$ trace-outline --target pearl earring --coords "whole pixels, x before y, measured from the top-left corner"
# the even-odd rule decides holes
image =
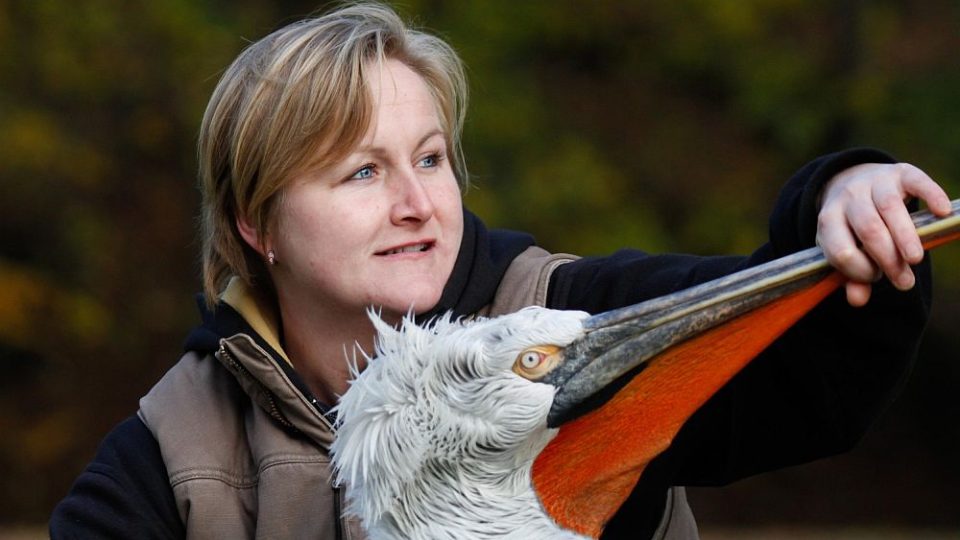
[[[272,250],[268,250],[267,257],[268,264],[272,266],[276,264],[276,256],[274,250],[270,249]]]

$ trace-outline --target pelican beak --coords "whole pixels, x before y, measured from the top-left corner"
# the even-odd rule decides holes
[[[688,289],[638,304],[592,316],[584,320],[584,335],[562,350],[563,359],[539,381],[556,387],[554,401],[548,417],[548,426],[556,427],[601,406],[621,388],[647,366],[648,362],[664,350],[823,278],[829,269],[819,249],[814,248]]]
[[[555,398],[547,419],[548,427],[562,427],[538,456],[533,467],[533,482],[540,502],[559,525],[589,537],[599,537],[606,523],[629,497],[648,464],[668,447],[692,414],[773,341],[846,281],[840,273],[832,272],[818,248],[813,248],[673,294],[584,319],[581,337],[565,347],[542,348],[538,351],[549,361],[549,370],[529,380],[551,384]],[[925,250],[960,238],[960,200],[956,200],[951,216],[940,218],[926,211],[912,215]]]
[[[824,279],[831,271],[821,249],[814,247],[697,286],[631,306],[595,315],[584,320],[584,335],[562,350],[562,358],[553,369],[539,380],[557,388],[548,420],[548,426],[556,427],[601,406],[647,366],[648,362],[667,349],[702,334],[760,307],[774,302]],[[925,250],[960,238],[960,199],[951,202],[953,211],[949,216],[939,217],[926,210],[912,214],[913,222]]]

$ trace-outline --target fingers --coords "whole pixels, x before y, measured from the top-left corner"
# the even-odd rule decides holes
[[[869,283],[864,283],[849,281],[845,287],[847,300],[850,305],[854,307],[861,307],[867,304],[871,295],[872,287]]]
[[[817,242],[823,250],[828,262],[848,278],[854,281],[869,283],[875,280],[878,276],[877,268],[867,254],[858,247],[856,238],[848,223],[848,218],[843,208],[835,206],[829,208],[825,207],[820,214],[819,219]]]
[[[874,204],[872,197],[870,199],[862,198],[851,201],[847,212],[849,225],[861,243],[861,249],[879,268],[882,273],[887,276],[898,286],[909,288],[913,286],[913,277],[908,265],[901,256],[888,224],[881,213],[881,209]],[[897,217],[895,207],[891,204],[891,208],[883,210],[891,214],[891,219],[895,221]],[[911,223],[907,214],[908,226],[913,227]],[[911,234],[916,236],[915,228]],[[902,201],[898,204],[903,207]]]
[[[921,170],[914,166],[905,163],[899,165],[901,173],[905,195],[916,197],[923,201],[934,215],[942,217],[949,215],[953,209],[950,199],[941,186]]]
[[[949,198],[940,186],[921,170],[909,164],[898,164],[895,171],[894,181],[876,181],[871,184],[872,205],[885,226],[885,233],[877,230],[880,226],[872,216],[867,216],[860,224],[862,232],[858,231],[857,235],[864,244],[864,248],[894,285],[901,290],[908,290],[914,285],[915,279],[910,265],[919,264],[923,258],[923,248],[904,201],[911,196],[921,198],[936,215],[948,215],[952,209]],[[861,208],[866,214],[870,214],[870,208]]]
[[[888,232],[892,242],[901,258],[909,264],[917,264],[923,259],[923,248],[909,213],[903,201],[903,193],[889,184],[880,184],[872,192],[873,205]],[[886,267],[881,262],[886,274]]]
[[[923,258],[923,248],[905,203],[911,197],[921,198],[935,215],[944,216],[951,212],[951,202],[942,188],[921,170],[907,164],[888,165],[864,164],[846,170],[832,179],[824,191],[824,201],[818,220],[817,242],[823,249],[828,261],[851,281],[847,286],[847,298],[851,305],[864,305],[871,295],[871,283],[885,274],[894,286],[902,290],[911,289],[916,281],[910,265],[919,263]]]

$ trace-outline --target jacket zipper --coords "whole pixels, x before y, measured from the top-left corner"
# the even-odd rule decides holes
[[[296,429],[294,425],[282,414],[276,402],[274,395],[269,391],[264,388],[264,394],[268,402],[269,409],[268,413],[285,427],[292,429]],[[219,350],[220,355],[228,362],[230,366],[240,372],[246,377],[252,380],[256,380],[250,373],[248,369],[235,359],[226,349],[223,343],[221,342]]]
[[[335,538],[338,540],[343,540],[343,522],[341,498],[341,488],[339,484],[335,482],[333,486],[335,523]]]

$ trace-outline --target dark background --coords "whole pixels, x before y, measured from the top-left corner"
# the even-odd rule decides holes
[[[410,0],[396,5],[416,22],[448,39],[468,64],[473,97],[464,141],[474,184],[465,201],[491,225],[530,230],[546,248],[591,255],[627,245],[654,251],[748,252],[764,241],[767,215],[782,181],[819,153],[860,145],[878,146],[925,169],[944,184],[952,198],[960,196],[960,7],[955,1],[702,0],[525,2],[500,0],[467,2]],[[323,6],[308,2],[148,0],[0,1],[0,459],[0,526],[44,522],[111,426],[137,409],[137,400],[178,357],[183,337],[197,319],[192,295],[199,287],[194,141],[203,109],[221,71],[246,44]],[[960,531],[956,486],[960,483],[960,362],[960,247],[950,245],[935,252],[936,310],[913,378],[900,399],[858,449],[849,455],[741,482],[733,487],[693,492],[695,509],[703,529],[776,524],[918,527]]]

